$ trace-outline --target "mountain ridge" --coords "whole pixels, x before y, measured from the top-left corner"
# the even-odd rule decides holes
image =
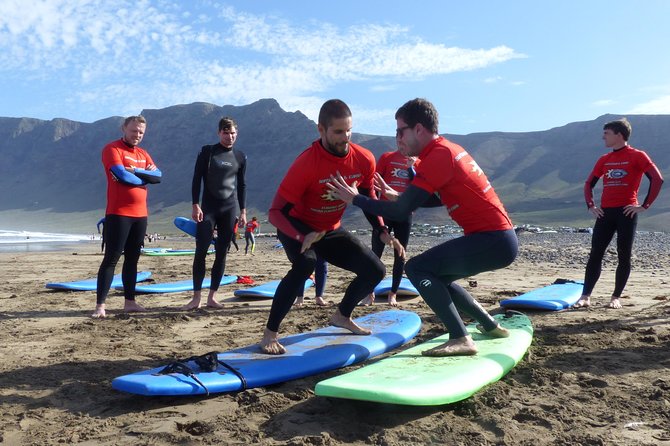
[[[239,124],[239,136],[235,147],[245,152],[249,160],[247,175],[247,207],[260,215],[265,213],[283,176],[291,162],[318,137],[316,124],[299,111],[286,113],[274,99],[263,99],[244,106],[218,105],[198,102],[142,111],[148,122],[147,132],[141,146],[148,150],[165,175],[162,184],[149,187],[150,224],[171,221],[174,212],[190,212],[190,189],[194,160],[202,145],[217,143],[216,127],[221,116],[232,116]],[[87,124],[58,117],[49,121],[32,118],[0,118],[0,153],[4,159],[0,166],[0,228],[12,223],[27,224],[21,216],[36,212],[41,215],[64,214],[104,214],[105,182],[99,153],[106,143],[119,138],[123,117],[113,116]],[[585,224],[590,219],[585,210],[582,191],[584,182],[598,157],[606,153],[601,138],[604,123],[622,116],[607,114],[590,121],[574,122],[542,131],[522,132],[479,132],[466,135],[444,134],[446,138],[462,146],[472,154],[489,178],[517,224]],[[670,127],[670,115],[626,115],[634,127],[630,145],[648,152],[666,178],[670,173],[670,153],[665,149],[664,128]],[[663,190],[654,205],[640,220],[640,227],[667,231],[670,214],[670,194]],[[384,152],[395,149],[395,137],[354,133],[352,140],[370,149],[377,158]],[[450,221],[443,211],[421,213],[427,221]],[[359,220],[360,212],[347,212],[347,218]],[[640,200],[646,195],[645,178],[640,191]]]

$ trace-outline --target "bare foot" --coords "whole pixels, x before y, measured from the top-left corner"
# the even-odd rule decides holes
[[[93,318],[105,318],[106,316],[105,308],[105,304],[99,304],[98,306],[97,304],[94,313],[90,316]]]
[[[268,354],[277,355],[286,353],[285,347],[279,343],[278,338],[278,333],[271,331],[265,327],[262,339],[260,343],[260,347],[263,352]]]
[[[485,331],[484,327],[478,324],[476,328],[483,334],[490,337],[499,338],[506,338],[510,336],[510,331],[507,329],[499,325],[493,329],[489,331]]]
[[[612,297],[610,303],[608,304],[608,308],[615,309],[620,309],[623,307],[622,306],[618,297]]]
[[[146,311],[146,309],[138,304],[137,303],[136,301],[132,300],[127,300],[127,298],[124,302],[124,312],[130,313],[131,312],[142,312]]]
[[[195,298],[195,297],[186,305],[181,307],[180,309],[183,310],[192,310],[200,308],[201,304],[200,302],[200,298]]]
[[[571,308],[577,309],[578,308],[587,308],[591,306],[590,300],[590,296],[581,296],[578,301],[578,302],[574,304]]]
[[[392,293],[389,293],[388,296],[388,305],[392,306],[393,307],[398,307],[398,304],[396,298],[396,294]]]
[[[298,307],[302,307],[304,304],[304,296],[297,296],[294,302],[294,306]]]
[[[223,309],[224,307],[224,305],[218,302],[216,299],[212,298],[207,300],[207,307],[217,309]]]
[[[372,331],[361,327],[354,322],[350,317],[346,317],[340,313],[339,308],[330,318],[330,323],[334,326],[346,329],[357,335],[371,335]]]
[[[465,356],[474,355],[478,352],[475,344],[470,336],[465,336],[465,337],[448,341],[445,343],[431,349],[422,352],[423,356],[439,357],[450,356]]]
[[[322,296],[316,296],[315,298],[315,302],[317,306],[329,306],[329,303],[324,300]]]
[[[371,293],[359,302],[359,305],[366,306],[372,306],[374,302],[374,293]]]

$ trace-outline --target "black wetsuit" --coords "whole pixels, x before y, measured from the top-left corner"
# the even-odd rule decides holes
[[[192,185],[192,204],[199,204],[201,192],[201,184],[206,185],[202,190],[202,202],[203,220],[197,224],[196,241],[196,251],[193,263],[193,283],[195,292],[201,290],[206,271],[205,258],[213,237],[213,230],[217,230],[218,234],[215,245],[216,252],[214,264],[212,268],[211,289],[217,291],[225,271],[226,254],[232,237],[237,211],[235,204],[235,190],[240,210],[245,208],[246,192],[245,174],[247,158],[244,153],[238,150],[224,148],[221,144],[204,146],[198,155],[195,166]]]

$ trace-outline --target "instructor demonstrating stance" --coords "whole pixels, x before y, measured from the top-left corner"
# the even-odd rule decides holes
[[[368,335],[370,331],[357,325],[350,317],[357,303],[374,289],[385,275],[385,267],[378,257],[356,237],[341,227],[341,219],[347,204],[333,195],[327,187],[332,176],[339,172],[346,184],[358,184],[365,193],[374,195],[375,158],[370,151],[350,142],[352,131],[352,115],[348,106],[340,100],[334,99],[323,103],[318,118],[318,130],[320,138],[296,158],[281,183],[269,211],[269,220],[278,230],[278,236],[292,267],[278,285],[260,345],[263,351],[270,354],[283,354],[287,350],[279,343],[278,334],[280,324],[289,311],[305,281],[314,270],[317,256],[329,263],[354,273],[355,277],[346,289],[343,299],[330,319],[331,324],[347,329],[355,334]],[[393,243],[396,250],[403,247],[385,231],[378,231],[387,243]],[[383,221],[370,215],[368,219],[374,228],[381,228]]]
[[[215,245],[215,260],[212,268],[211,283],[206,306],[214,308],[224,308],[215,298],[225,270],[226,257],[236,223],[237,203],[240,209],[239,226],[246,226],[246,211],[245,206],[246,190],[245,175],[247,158],[243,152],[233,148],[237,137],[237,125],[232,118],[223,117],[218,124],[219,144],[203,146],[196,159],[192,184],[192,219],[197,222],[196,237],[196,251],[193,263],[193,299],[182,309],[189,310],[199,308],[201,304],[202,285],[206,271],[206,256],[213,237],[213,231],[218,230]],[[202,190],[202,207],[200,206],[201,186]]]
[[[418,156],[419,160],[412,182],[396,201],[384,201],[372,200],[358,193],[355,187],[346,184],[339,175],[329,186],[339,198],[360,207],[363,211],[383,216],[391,220],[402,221],[420,206],[428,203],[435,192],[439,193],[441,201],[452,219],[464,229],[464,236],[453,239],[434,247],[411,259],[404,265],[407,275],[425,301],[448,328],[450,341],[422,353],[429,356],[472,355],[478,352],[459,315],[459,310],[473,318],[480,324],[480,329],[486,336],[507,337],[510,333],[495,321],[466,290],[456,284],[456,280],[483,272],[502,268],[512,263],[516,256],[518,248],[517,239],[508,215],[486,176],[469,153],[462,147],[438,135],[438,112],[426,99],[413,99],[399,108],[395,116],[397,124],[396,137],[400,151],[406,156]]]
[[[615,285],[608,308],[621,309],[620,298],[631,271],[631,255],[636,230],[638,215],[648,209],[659,194],[663,181],[660,171],[645,152],[631,147],[627,144],[633,128],[625,118],[604,124],[603,138],[606,147],[613,150],[599,158],[584,187],[584,193],[587,207],[596,220],[593,230],[591,250],[586,268],[582,295],[573,308],[587,307],[591,305],[590,296],[601,273],[602,261],[606,250],[615,233],[617,234],[617,245],[618,263],[615,275]],[[637,195],[643,173],[650,181],[648,193],[642,205],[638,204]],[[593,188],[602,176],[603,188],[600,208],[596,206],[593,197]]]
[[[156,167],[152,159],[145,150],[137,146],[142,140],[146,129],[146,119],[142,116],[132,116],[126,118],[121,128],[123,134],[122,138],[106,145],[102,151],[102,160],[107,180],[107,203],[103,230],[105,247],[105,253],[97,275],[96,307],[92,317],[101,318],[106,317],[105,302],[113,279],[115,267],[123,253],[124,257],[122,272],[125,299],[123,311],[130,312],[144,311],[144,308],[135,302],[135,291],[137,266],[147,227],[147,183],[160,183],[161,173]]]

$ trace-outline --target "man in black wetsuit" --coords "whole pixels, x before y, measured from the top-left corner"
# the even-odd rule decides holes
[[[200,308],[202,285],[206,271],[205,258],[213,237],[213,230],[217,230],[215,261],[212,268],[211,284],[206,306],[214,308],[224,308],[215,298],[225,270],[226,255],[232,236],[237,214],[236,198],[240,210],[239,225],[243,227],[247,223],[245,203],[246,187],[245,183],[246,157],[242,151],[232,149],[237,137],[237,125],[232,118],[225,117],[220,120],[218,130],[219,144],[203,146],[196,160],[192,184],[192,218],[197,222],[196,243],[196,251],[193,263],[193,278],[194,292],[192,300],[182,308],[186,310]],[[202,206],[200,204],[201,188],[202,184]]]

